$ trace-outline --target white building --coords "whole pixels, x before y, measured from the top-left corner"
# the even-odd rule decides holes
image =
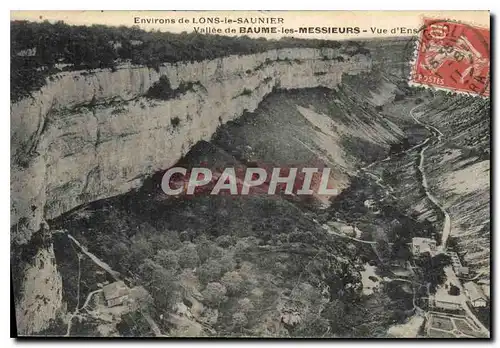
[[[487,299],[478,285],[471,281],[464,284],[465,291],[467,296],[469,297],[470,301],[474,307],[486,307],[487,303]]]
[[[411,244],[413,256],[414,255],[415,256],[421,255],[420,254],[428,252],[432,256],[436,253],[437,247],[436,241],[434,239],[419,237],[414,237],[412,240],[412,246]]]

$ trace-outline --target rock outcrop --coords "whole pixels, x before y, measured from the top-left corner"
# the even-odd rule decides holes
[[[16,302],[16,319],[18,334],[23,335],[29,335],[40,331],[48,327],[50,320],[55,318],[58,311],[62,304],[62,279],[57,269],[57,266],[52,245],[38,249],[31,262],[28,262],[24,265],[20,289],[16,289],[21,295]]]

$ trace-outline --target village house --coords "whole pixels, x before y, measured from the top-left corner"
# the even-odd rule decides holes
[[[478,279],[476,283],[480,286],[485,296],[489,299],[490,297],[490,280],[488,279]]]
[[[130,292],[130,290],[123,281],[118,281],[107,285],[103,287],[103,292],[107,307],[111,307],[121,305],[127,300]]]
[[[487,305],[487,299],[481,289],[478,285],[471,281],[464,284],[465,291],[473,307],[486,307]]]
[[[460,301],[460,296],[454,296],[450,295],[446,292],[438,294],[429,296],[429,305],[431,309],[444,310],[450,310],[454,311],[462,309],[462,305]]]
[[[459,276],[469,275],[469,268],[462,265],[459,257],[457,253],[455,252],[447,252],[446,254],[450,257],[452,264],[453,269],[455,273]]]
[[[432,239],[428,238],[418,237],[414,237],[412,240],[411,249],[412,247],[412,254],[415,256],[419,256],[420,254],[428,252],[432,256],[436,253],[437,247],[436,241]]]
[[[456,295],[450,295],[449,289],[453,283],[446,283],[446,284],[437,288],[435,294],[429,297],[429,305],[431,309],[438,310],[442,310],[446,311],[447,310],[456,311],[462,309],[462,296]]]

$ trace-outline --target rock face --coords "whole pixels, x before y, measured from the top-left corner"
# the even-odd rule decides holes
[[[39,249],[34,257],[32,262],[27,263],[24,268],[24,278],[21,283],[21,289],[18,289],[22,295],[16,303],[16,317],[18,334],[22,335],[35,333],[48,327],[50,320],[56,318],[56,313],[62,304],[62,278],[58,272],[52,245],[48,247]]]
[[[353,74],[370,69],[371,62],[363,55],[343,56],[333,49],[286,49],[245,56],[234,56],[194,63],[165,64],[156,71],[145,67],[123,66],[114,71],[68,72],[55,76],[31,98],[21,100],[11,107],[12,183],[12,224],[22,223],[23,232],[16,236],[16,243],[23,243],[30,239],[31,231],[36,231],[44,219],[51,219],[81,204],[126,192],[141,185],[144,177],[172,165],[199,140],[208,140],[219,125],[238,117],[245,111],[254,111],[261,100],[275,88],[289,89],[308,88],[321,86],[332,88],[337,86],[345,73]],[[176,97],[168,100],[145,99],[144,95],[162,75],[167,77],[173,89],[180,91]],[[190,88],[182,89],[189,83]]]
[[[335,88],[341,81],[343,74],[354,74],[371,69],[371,61],[363,55],[348,56],[331,49],[286,49],[245,56],[233,56],[207,61],[191,63],[163,64],[158,70],[134,66],[122,66],[115,71],[67,72],[52,76],[40,90],[11,106],[11,213],[13,244],[18,245],[29,245],[33,232],[38,231],[44,222],[78,206],[95,200],[120,194],[140,186],[147,176],[173,165],[199,140],[209,140],[218,126],[256,109],[263,98],[275,89],[293,89],[319,87]],[[51,246],[36,249],[31,260],[21,267],[21,286],[14,290],[19,293],[16,309],[19,334],[32,334],[44,329],[62,305],[61,279],[54,261],[54,252]],[[144,94],[164,75],[177,93],[169,100],[147,99]]]

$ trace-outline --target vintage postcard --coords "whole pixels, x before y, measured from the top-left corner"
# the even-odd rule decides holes
[[[11,267],[17,336],[58,337],[367,338],[490,338],[490,146],[491,142],[490,87],[490,15],[488,11],[239,11],[12,11],[11,18]]]

